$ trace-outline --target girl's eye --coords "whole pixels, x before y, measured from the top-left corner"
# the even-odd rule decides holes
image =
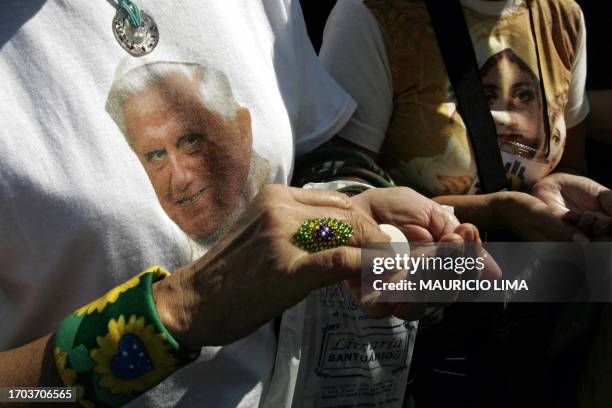
[[[496,92],[492,91],[489,91],[485,90],[485,96],[488,103],[489,105],[497,99],[497,95]]]
[[[520,101],[524,103],[525,103],[529,102],[535,99],[535,93],[529,90],[519,90],[515,95],[516,98]]]

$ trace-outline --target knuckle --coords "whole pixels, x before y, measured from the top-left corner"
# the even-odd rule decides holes
[[[402,186],[398,186],[400,187],[394,187],[393,189],[393,193],[400,194],[404,194],[411,195],[416,194],[415,190],[412,189],[408,187]]]
[[[271,197],[260,200],[257,213],[257,223],[263,227],[262,233],[276,229],[283,225],[282,219],[287,216],[287,206],[281,201],[276,198]]]
[[[359,221],[353,221],[352,224],[353,224],[354,232],[354,237],[359,243],[360,244],[367,242],[368,238],[367,229],[366,225],[363,222]]]
[[[260,199],[261,197],[260,205],[264,211],[277,211],[282,204],[287,202],[282,193],[285,189],[285,186],[275,185],[267,185],[260,190]]]
[[[282,221],[279,212],[279,207],[271,202],[263,206],[260,216],[263,224],[267,229],[274,230],[282,225]]]
[[[259,195],[266,198],[275,196],[283,192],[286,188],[285,186],[277,184],[267,184],[260,189]]]
[[[347,270],[353,268],[357,261],[356,256],[356,251],[352,251],[346,247],[340,247],[332,254],[331,259],[331,263],[330,267],[334,270]]]
[[[350,208],[352,206],[352,202],[349,196],[345,194],[340,192],[316,188],[312,189],[308,189],[301,191],[306,195],[310,197],[314,202],[318,201],[322,205],[331,206],[346,209]]]
[[[342,208],[351,208],[352,204],[352,201],[351,201],[349,196],[343,193],[342,193],[334,191],[330,192],[331,196],[338,206]]]
[[[274,209],[277,208],[276,202],[274,199],[270,198],[265,198],[261,203],[260,207],[263,215],[268,216],[274,213]]]
[[[359,242],[361,244],[368,242],[376,242],[381,240],[384,241],[382,234],[378,225],[375,221],[364,215],[356,212],[351,212],[348,218],[350,223],[352,224],[355,232],[354,236]]]

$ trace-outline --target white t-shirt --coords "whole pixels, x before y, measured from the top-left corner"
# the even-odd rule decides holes
[[[399,183],[408,183],[434,195],[459,194],[478,191],[475,162],[462,120],[457,114],[457,105],[440,56],[431,49],[437,46],[431,27],[425,19],[424,5],[417,1],[389,2],[390,8],[419,9],[399,16],[397,11],[384,11],[383,2],[369,2],[388,20],[386,29],[362,0],[342,0],[337,3],[326,24],[320,56],[322,63],[339,83],[358,102],[358,108],[346,127],[339,132],[340,136],[374,152],[380,153],[384,143],[388,153],[396,157],[388,168]],[[530,71],[536,82],[534,89],[539,94],[538,58],[542,60],[546,96],[551,130],[547,137],[543,129],[504,130],[500,124],[507,120],[512,109],[500,108],[490,101],[493,118],[498,126],[498,135],[506,134],[509,138],[521,133],[538,132],[534,155],[538,160],[518,160],[514,147],[528,144],[523,137],[507,150],[502,150],[508,173],[516,187],[523,188],[551,171],[561,158],[567,129],[577,125],[585,118],[589,109],[585,95],[586,61],[586,33],[584,19],[576,5],[564,0],[561,13],[571,9],[572,16],[577,15],[579,29],[563,38],[555,30],[543,28],[539,22],[548,20],[553,1],[543,0],[535,5],[536,32],[529,31],[529,17],[524,0],[491,1],[477,0],[462,0],[479,67],[485,69],[496,54],[503,55],[499,60],[512,58]],[[573,61],[564,67],[560,62],[561,49],[571,55]],[[537,111],[539,107],[526,107],[526,110]],[[527,127],[536,128],[532,121]],[[550,140],[544,149],[546,137]],[[492,67],[493,76],[498,68]],[[539,57],[535,51],[539,47]]]
[[[107,1],[6,1],[0,2],[0,233],[0,351],[16,347],[53,331],[66,315],[153,264],[172,270],[194,258],[194,245],[181,228],[200,239],[213,236],[227,224],[222,219],[212,226],[189,224],[176,206],[202,202],[224,176],[236,184],[238,193],[226,197],[233,207],[225,212],[234,216],[263,183],[288,183],[296,150],[307,151],[331,138],[348,119],[356,105],[320,66],[309,42],[298,2],[289,0],[187,1],[137,0],[137,4],[156,20],[161,41],[153,53],[141,60],[130,56],[116,42],[110,27],[116,11]],[[248,337],[224,348],[206,348],[197,362],[175,373],[158,387],[134,402],[134,406],[204,405],[218,407],[255,406],[274,361],[276,339],[269,324]],[[184,135],[165,147],[172,133],[145,114],[149,104],[163,104],[176,117],[181,102],[199,92],[205,102],[191,108],[203,117],[239,127],[240,151],[224,142],[223,135],[197,133],[186,128],[204,126],[193,115],[172,124]],[[179,145],[194,157],[201,174],[180,187],[177,173],[168,176],[161,160]],[[136,89],[123,101],[122,128],[110,116],[116,95],[108,92],[121,81]],[[230,172],[218,152],[233,153],[245,167]],[[144,130],[152,131],[162,144],[143,147]],[[158,95],[180,95],[174,105]],[[134,150],[129,147],[120,128],[130,135]],[[162,185],[172,179],[174,191]],[[218,171],[203,159],[219,164]],[[167,94],[156,92],[174,86]]]

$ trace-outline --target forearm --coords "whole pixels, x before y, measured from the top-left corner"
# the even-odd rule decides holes
[[[461,223],[471,223],[484,230],[492,230],[501,229],[499,221],[495,215],[496,213],[495,208],[503,198],[503,193],[494,193],[483,195],[467,195],[439,196],[432,199],[439,204],[453,206],[455,215]]]
[[[54,336],[50,334],[18,348],[0,352],[0,386],[61,386],[61,381],[58,372],[55,366],[53,348],[54,350]]]

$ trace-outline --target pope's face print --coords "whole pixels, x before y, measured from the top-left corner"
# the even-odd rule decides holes
[[[252,141],[250,113],[247,109],[238,105],[233,110],[209,109],[204,101],[208,92],[215,93],[206,88],[203,75],[188,76],[180,72],[172,72],[166,74],[160,79],[125,98],[122,105],[124,130],[132,148],[142,164],[152,184],[161,205],[172,220],[193,239],[204,239],[214,234],[238,203],[249,173]],[[209,96],[207,100],[214,100],[215,95]]]

